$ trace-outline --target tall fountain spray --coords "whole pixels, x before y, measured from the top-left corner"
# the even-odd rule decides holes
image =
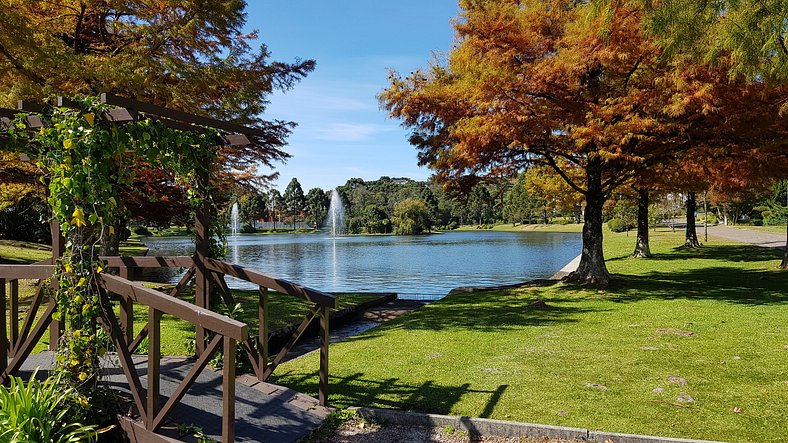
[[[239,219],[239,214],[238,203],[233,203],[231,210],[231,232],[233,247],[232,245],[233,253],[233,262],[237,264],[239,260],[238,247],[238,238],[240,224]]]
[[[326,220],[324,225],[328,227],[332,237],[334,237],[346,234],[345,211],[342,199],[336,189],[332,190],[329,209]]]
[[[238,235],[239,231],[239,212],[238,203],[233,203],[231,210],[231,234],[234,238]]]

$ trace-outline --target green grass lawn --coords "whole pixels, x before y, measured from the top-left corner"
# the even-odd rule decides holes
[[[51,257],[51,247],[46,245],[9,240],[0,240],[0,264],[27,264],[45,259]]]
[[[573,223],[567,224],[517,224],[516,226],[509,223],[507,224],[499,224],[495,225],[490,229],[478,229],[474,224],[473,226],[469,225],[458,228],[457,230],[464,231],[488,230],[495,231],[518,232],[582,232],[583,224],[577,224]]]
[[[683,241],[683,233],[652,232],[653,260],[627,258],[634,246],[634,236],[606,233],[606,254],[610,271],[619,278],[614,287],[606,291],[588,290],[561,283],[513,290],[455,295],[347,341],[331,346],[331,403],[337,407],[359,405],[570,426],[619,432],[743,442],[784,441],[788,420],[788,278],[788,273],[776,270],[781,251],[713,240],[700,250],[672,250]],[[316,396],[318,356],[309,355],[280,367],[275,382]],[[546,301],[550,308],[540,310],[528,306],[537,298]],[[693,403],[679,402],[682,393],[692,397]]]

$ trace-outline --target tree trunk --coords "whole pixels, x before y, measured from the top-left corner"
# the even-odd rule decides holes
[[[647,258],[651,257],[649,242],[649,191],[645,188],[640,188],[638,191],[638,204],[637,227],[637,234],[636,247],[632,257],[639,258]]]
[[[610,283],[611,277],[606,267],[603,250],[602,209],[606,198],[602,189],[602,170],[601,159],[590,159],[587,168],[587,183],[586,206],[582,236],[582,250],[580,263],[576,271],[572,272],[565,280],[572,282],[604,287]]]
[[[782,262],[780,266],[781,269],[784,269],[788,270],[788,224],[787,222],[786,231],[786,245]]]
[[[696,196],[694,192],[689,192],[687,196],[686,215],[686,219],[685,242],[684,246],[688,248],[695,248],[700,247],[700,243],[697,237],[695,218],[696,208],[697,210],[696,200]]]

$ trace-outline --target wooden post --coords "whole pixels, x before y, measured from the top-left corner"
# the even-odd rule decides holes
[[[197,172],[197,193],[203,199],[196,210],[195,223],[195,304],[200,307],[206,309],[210,309],[210,285],[205,264],[205,260],[209,253],[210,238],[208,206],[206,202],[207,186],[209,181],[208,168],[206,164],[205,169]],[[198,324],[195,329],[195,348],[198,358],[205,350],[206,330]]]
[[[322,306],[320,312],[320,359],[319,382],[319,404],[322,406],[328,406],[328,378],[329,336],[329,329],[330,307]]]
[[[236,380],[235,361],[235,356],[236,340],[225,336],[223,345],[224,349],[223,368],[223,401],[222,424],[222,443],[230,443],[235,441],[235,431],[234,427],[235,421],[235,384]]]
[[[132,343],[134,339],[134,326],[133,301],[127,297],[120,297],[120,324],[125,333],[127,343]],[[124,266],[119,268],[119,277],[129,280],[130,271],[129,268]]]
[[[258,378],[260,381],[264,381],[264,375],[268,365],[268,332],[267,311],[268,289],[264,287],[259,287],[259,304],[258,309],[259,331],[258,338],[260,346],[258,357]]]
[[[7,369],[9,347],[7,345],[6,312],[6,280],[1,278],[0,279],[0,309],[2,309],[2,315],[0,315],[0,375]]]
[[[61,234],[59,222],[54,217],[50,224],[51,228],[52,254],[53,266],[55,261],[61,257],[65,251],[65,240]],[[49,350],[53,351],[57,350],[59,341],[65,326],[62,322],[54,319],[51,320],[50,327],[50,331]],[[56,301],[53,297],[49,303],[51,305],[55,305]],[[53,281],[54,287],[57,287],[57,282]]]
[[[10,340],[9,353],[12,353],[16,346],[16,344],[19,338],[19,282],[18,278],[10,281]]]
[[[153,430],[155,425],[160,389],[160,361],[161,357],[160,340],[160,324],[162,312],[149,306],[148,325],[149,337],[148,348],[147,385],[146,424],[146,429]]]

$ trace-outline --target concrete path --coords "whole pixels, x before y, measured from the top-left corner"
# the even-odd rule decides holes
[[[236,385],[236,442],[265,442],[288,443],[296,442],[321,425],[330,410],[318,405],[315,399],[286,388],[267,383],[259,383],[256,378],[247,375],[238,377]],[[222,405],[222,373],[206,368],[183,399],[173,410],[168,419],[169,423],[164,426],[162,433],[172,438],[178,438],[176,424],[199,426],[208,437],[220,441]],[[192,366],[194,360],[181,357],[163,357],[161,363],[160,389],[162,405],[175,390]],[[102,366],[106,366],[104,380],[111,387],[128,393],[128,384],[117,363],[111,357],[103,359]],[[50,352],[30,355],[17,375],[27,381],[34,368],[49,369],[52,364],[54,355]],[[143,386],[147,385],[146,357],[134,356],[134,362]]]
[[[708,231],[710,236],[741,242],[763,247],[778,248],[785,248],[786,242],[786,234],[781,234],[769,232],[741,229],[719,225],[717,226],[709,226]],[[702,228],[700,226],[697,233],[702,234]]]

